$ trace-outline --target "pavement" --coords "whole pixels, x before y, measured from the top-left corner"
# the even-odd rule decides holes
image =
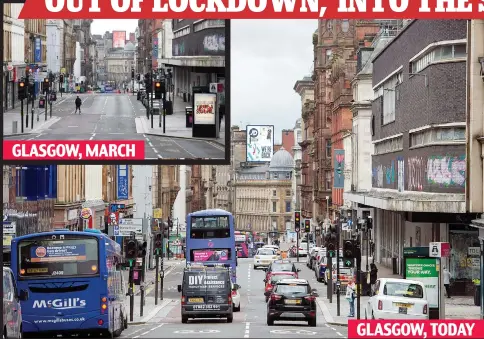
[[[317,300],[322,312],[325,320],[328,324],[338,326],[347,326],[348,322],[348,319],[357,319],[355,318],[348,318],[349,312],[349,304],[344,295],[340,295],[340,316],[337,315],[337,305],[336,294],[333,295],[332,303],[325,297],[327,296],[326,291],[327,287],[322,283],[316,283],[321,286],[320,290],[324,290],[324,297],[322,292]],[[450,298],[445,298],[445,319],[480,319],[480,307],[474,305],[473,297],[454,297]],[[378,271],[378,278],[402,278],[401,276],[393,274],[391,269],[384,267],[379,267],[377,263]],[[360,318],[365,319],[365,305],[367,304],[370,297],[366,296],[360,296]],[[362,269],[364,269],[366,265],[366,260],[365,256],[362,260]],[[355,301],[355,312],[356,314],[357,301]],[[369,257],[369,262],[371,262],[373,258]]]
[[[148,135],[152,135],[170,137],[184,138],[193,140],[192,133],[192,129],[186,127],[186,116],[185,109],[187,106],[191,106],[190,103],[184,102],[182,98],[176,96],[173,98],[174,106],[173,115],[165,115],[166,124],[165,133],[163,133],[162,124],[162,116],[158,115],[154,116],[153,128],[151,128],[151,119],[146,118],[146,109],[140,101],[137,101],[135,96],[132,96],[137,103],[133,103],[137,111],[139,116],[136,117],[136,122],[137,132]],[[198,139],[202,141],[212,142],[224,146],[225,144],[225,120],[222,120],[219,138],[210,138]]]
[[[145,159],[225,159],[225,147],[221,140],[209,139],[195,139],[191,138],[191,129],[182,128],[180,124],[181,110],[185,109],[183,101],[178,99],[174,106],[175,115],[166,117],[167,134],[163,135],[159,128],[145,130],[147,122],[145,107],[131,93],[121,94],[106,94],[90,93],[79,95],[83,102],[81,108],[82,114],[74,114],[76,94],[63,95],[53,106],[51,119],[49,112],[47,122],[44,114],[45,110],[36,108],[34,115],[34,129],[31,128],[31,117],[29,104],[29,125],[21,135],[20,109],[19,105],[14,109],[4,113],[4,140],[143,140],[145,144]],[[16,134],[11,128],[15,120],[18,126]],[[38,99],[35,104],[38,108]],[[186,130],[190,131],[189,137]],[[23,112],[27,112],[26,107]]]
[[[306,322],[298,323],[283,322],[276,322],[273,327],[266,324],[266,305],[263,293],[264,289],[264,270],[254,270],[252,266],[253,258],[239,258],[237,272],[237,282],[241,287],[241,311],[234,313],[233,324],[226,323],[225,319],[211,319],[189,320],[188,324],[181,324],[180,295],[177,291],[177,286],[181,281],[184,264],[178,264],[165,279],[164,301],[151,311],[145,310],[144,314],[150,314],[141,321],[131,325],[122,333],[121,337],[126,338],[183,338],[187,337],[208,338],[291,338],[295,337],[306,338],[347,338],[347,328],[342,326],[328,324],[325,320],[321,309],[318,309],[317,327],[308,327]],[[318,283],[313,279],[314,275],[305,265],[305,261],[301,260],[297,265],[301,268],[300,277],[309,280],[313,286]],[[153,302],[151,291],[146,301],[146,305]]]

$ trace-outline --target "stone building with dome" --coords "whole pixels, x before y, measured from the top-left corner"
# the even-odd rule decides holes
[[[236,202],[235,225],[236,229],[260,233],[259,234],[263,240],[273,236],[274,232],[278,232],[277,236],[281,238],[285,234],[287,229],[292,227],[292,215],[293,211],[292,194],[292,180],[294,168],[294,160],[291,154],[282,147],[273,156],[270,163],[261,166],[251,167],[241,167],[236,172],[235,192]]]

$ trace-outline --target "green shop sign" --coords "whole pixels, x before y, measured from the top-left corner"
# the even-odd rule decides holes
[[[438,301],[439,292],[438,285],[439,281],[438,260],[435,258],[406,258],[406,267],[405,265],[406,276],[405,274],[406,279],[420,281],[425,285],[429,307],[433,308],[437,308],[439,304]]]

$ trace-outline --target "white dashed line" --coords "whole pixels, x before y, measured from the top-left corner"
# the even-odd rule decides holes
[[[340,332],[336,332],[339,336],[343,336]]]
[[[249,338],[250,330],[250,322],[246,322],[246,326],[245,331],[244,338]]]
[[[324,325],[329,328],[330,326],[331,325],[325,324]]]
[[[137,336],[133,337],[133,339],[138,338],[142,336],[144,336],[153,331],[164,325],[165,324],[160,324],[160,325],[153,328]]]
[[[93,133],[89,140],[93,140],[96,134],[97,133]]]

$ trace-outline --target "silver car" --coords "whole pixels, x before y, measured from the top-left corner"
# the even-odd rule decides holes
[[[22,338],[22,317],[20,300],[21,301],[27,300],[27,294],[23,291],[19,296],[17,289],[15,279],[11,269],[3,267],[3,323],[5,327],[4,338]]]

